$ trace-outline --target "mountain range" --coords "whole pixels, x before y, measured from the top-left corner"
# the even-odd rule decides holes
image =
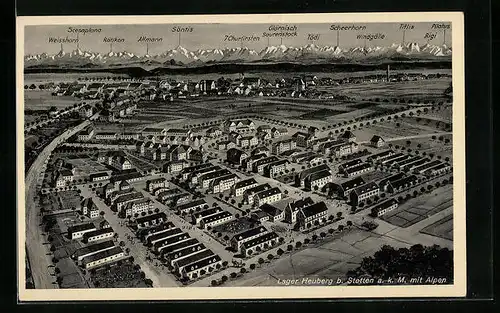
[[[218,49],[200,49],[192,51],[180,46],[156,55],[137,55],[128,51],[115,52],[111,51],[104,54],[85,51],[78,49],[68,52],[61,49],[57,54],[51,55],[44,53],[33,55],[27,55],[24,59],[26,68],[32,67],[89,68],[134,66],[143,67],[197,67],[210,64],[225,63],[242,63],[289,62],[302,64],[323,63],[353,63],[395,61],[438,61],[451,60],[452,49],[445,45],[438,45],[411,43],[404,44],[393,44],[389,46],[361,47],[354,47],[345,49],[335,46],[320,46],[313,44],[297,47],[290,47],[283,45],[266,47],[260,52],[245,47]]]

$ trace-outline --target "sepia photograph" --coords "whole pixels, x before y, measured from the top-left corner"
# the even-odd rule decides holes
[[[66,300],[132,300],[417,297],[465,296],[465,126],[463,20],[462,13],[406,13],[159,16],[124,16],[18,17],[17,69],[18,253],[19,299],[23,301]]]

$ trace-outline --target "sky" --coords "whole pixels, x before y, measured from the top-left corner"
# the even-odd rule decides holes
[[[189,50],[223,48],[244,46],[259,51],[269,45],[301,46],[311,43],[321,46],[328,45],[336,46],[337,36],[337,31],[330,29],[331,25],[350,26],[367,26],[365,30],[341,30],[339,40],[340,46],[346,48],[365,45],[365,39],[357,39],[357,35],[380,33],[386,37],[382,39],[366,40],[366,46],[387,46],[393,43],[402,43],[403,33],[399,23],[371,23],[339,24],[335,23],[301,24],[275,24],[273,25],[296,27],[297,36],[280,38],[274,37],[269,39],[263,36],[263,32],[272,33],[269,30],[270,24],[193,24],[113,25],[50,25],[25,26],[25,55],[43,53],[54,54],[60,51],[60,43],[49,43],[49,37],[76,38],[76,34],[68,32],[69,28],[97,28],[102,30],[98,33],[82,34],[78,36],[81,50],[104,53],[110,52],[110,43],[104,42],[105,37],[117,37],[125,39],[124,43],[114,43],[112,48],[114,52],[123,51],[131,52],[138,55],[144,55],[146,51],[146,44],[137,41],[140,36],[155,37],[161,37],[163,42],[149,43],[149,54],[153,55],[175,48],[179,45],[179,32],[173,32],[173,26],[184,27],[192,27],[193,31],[180,34],[180,45]],[[451,47],[451,27],[445,32],[441,29],[432,29],[432,22],[411,23],[415,28],[405,31],[405,42],[415,42],[421,44],[429,43],[439,45],[443,43],[443,37],[447,45]],[[226,35],[259,37],[259,41],[247,41],[242,43],[238,41],[224,41]],[[76,49],[76,44],[65,43],[62,48],[67,52]],[[319,34],[319,38],[315,41],[308,40],[308,34]],[[434,35],[433,39],[425,38],[427,33]]]

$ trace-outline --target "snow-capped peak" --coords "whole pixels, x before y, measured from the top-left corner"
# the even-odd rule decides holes
[[[382,58],[391,58],[397,56],[420,58],[447,57],[451,55],[451,48],[445,45],[420,44],[413,42],[397,43],[387,46],[357,46],[344,49],[338,46],[328,45],[320,46],[312,42],[302,46],[271,45],[256,51],[248,47],[238,47],[219,49],[199,49],[194,52],[179,45],[175,48],[156,55],[145,54],[139,57],[133,53],[125,51],[118,52],[112,51],[103,54],[82,50],[78,48],[68,53],[61,49],[58,53],[51,55],[44,53],[25,56],[26,65],[48,62],[53,66],[57,62],[67,62],[70,58],[72,63],[79,61],[86,63],[126,64],[126,62],[154,59],[160,62],[174,61],[178,64],[187,64],[195,62],[239,62],[264,60],[283,61],[295,61],[323,59],[336,59],[340,58],[356,60],[373,57]]]

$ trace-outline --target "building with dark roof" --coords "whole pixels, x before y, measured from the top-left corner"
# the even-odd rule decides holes
[[[305,181],[307,177],[313,173],[322,171],[326,170],[330,171],[330,167],[329,166],[325,164],[321,164],[321,165],[309,168],[300,172],[296,175],[295,180],[296,184],[301,186],[303,189],[305,186]]]
[[[391,150],[387,150],[376,154],[374,154],[368,157],[367,160],[373,162],[373,163],[378,162],[380,162],[390,157],[395,154],[397,153]]]
[[[235,148],[230,148],[232,149],[227,150],[226,157],[228,162],[233,163],[231,164],[241,165],[244,160],[248,157],[248,154],[245,152],[239,149]]]
[[[397,208],[398,207],[398,203],[395,199],[391,198],[390,198],[374,206],[370,209],[371,213],[371,215],[375,217],[379,217]]]
[[[194,238],[188,238],[171,245],[167,246],[163,246],[160,251],[162,256],[172,252],[177,251],[184,248],[193,246],[194,245],[199,244],[198,240]]]
[[[275,187],[270,189],[262,191],[254,195],[254,201],[252,201],[256,204],[257,208],[266,203],[272,203],[281,200],[282,196],[282,192],[281,191],[278,187]]]
[[[278,244],[279,237],[277,233],[273,232],[269,232],[258,237],[247,241],[243,243],[240,250],[243,256],[247,256],[255,254],[258,254],[259,250],[264,251]]]
[[[240,251],[241,246],[243,243],[258,237],[269,232],[264,226],[258,226],[258,227],[250,229],[235,235],[233,237],[231,240],[231,247],[232,247],[234,251]]]
[[[370,183],[365,184],[354,189],[352,191],[350,194],[350,198],[352,206],[353,205],[357,205],[360,203],[372,198],[380,196],[379,195],[380,190],[378,185],[374,182],[370,182]]]
[[[75,225],[68,227],[68,234],[70,239],[77,239],[83,237],[84,234],[88,232],[95,231],[96,229],[95,225],[92,223],[84,223],[86,224],[81,224]]]
[[[112,240],[108,240],[102,242],[90,245],[88,245],[77,250],[72,254],[72,258],[78,262],[79,262],[85,257],[99,252],[114,247],[114,243]]]
[[[252,169],[254,173],[264,174],[263,173],[264,171],[264,167],[268,164],[278,161],[280,160],[275,156],[269,156],[271,157],[266,157],[258,160],[253,163],[252,165]]]
[[[234,219],[234,217],[231,213],[226,211],[223,211],[218,213],[201,219],[200,224],[202,228],[206,229],[209,227],[214,227],[228,222]]]
[[[283,220],[285,215],[285,211],[280,209],[275,206],[269,204],[265,204],[260,207],[260,210],[269,216],[269,221],[274,222],[278,221]]]
[[[351,177],[365,173],[375,170],[372,164],[368,163],[362,163],[360,164],[344,170],[344,177]]]
[[[342,172],[346,169],[356,166],[364,162],[362,160],[358,158],[359,159],[356,159],[342,163],[339,166],[339,172]]]
[[[413,169],[412,172],[416,173],[417,174],[422,174],[426,171],[433,168],[441,165],[442,163],[442,162],[438,160],[435,160],[428,163],[426,163]]]
[[[385,142],[385,140],[381,137],[377,135],[374,135],[370,140],[371,145],[377,148],[384,146]]]
[[[183,233],[183,231],[177,227],[173,227],[175,228],[170,228],[166,230],[159,232],[147,237],[146,242],[151,245],[154,245],[159,242],[165,241],[165,240],[174,236],[177,236]]]
[[[93,242],[104,239],[111,238],[112,238],[114,234],[114,230],[110,227],[106,227],[108,228],[103,228],[96,230],[91,231],[84,234],[83,235],[83,241],[87,243]]]
[[[225,169],[221,169],[216,171],[205,174],[199,177],[198,180],[202,187],[203,188],[209,188],[211,182],[216,179],[220,177],[232,174],[229,170]]]
[[[417,185],[419,181],[418,177],[415,175],[411,175],[395,181],[390,182],[390,184],[387,188],[388,191],[392,193],[402,191]]]
[[[248,189],[243,193],[244,199],[247,203],[252,204],[254,200],[254,195],[265,190],[271,189],[272,187],[267,183],[265,183]]]
[[[120,247],[116,246],[113,248],[101,251],[97,253],[87,256],[82,259],[82,264],[85,269],[93,268],[99,266],[109,263],[124,256],[125,255],[123,251]]]
[[[199,199],[195,200],[185,204],[177,206],[177,210],[180,212],[191,213],[195,212],[197,210],[201,210],[205,205],[209,206],[208,205],[204,199]]]
[[[212,215],[217,214],[223,211],[222,208],[218,207],[214,207],[212,208],[206,209],[199,212],[196,212],[192,214],[192,223],[196,225],[199,225],[200,221],[204,218],[208,217]]]
[[[203,260],[211,256],[215,255],[216,254],[212,251],[208,249],[207,249],[194,254],[189,256],[185,258],[179,259],[174,262],[174,266],[179,273],[182,271],[183,267],[187,266],[193,263],[195,263],[201,260]]]
[[[258,185],[257,181],[253,178],[249,178],[251,179],[242,180],[235,183],[232,188],[232,194],[236,196],[241,196],[247,190],[257,186]]]
[[[315,139],[315,135],[311,133],[297,132],[291,137],[294,138],[296,141],[296,145],[299,147],[303,147],[305,148],[312,144],[313,140]]]
[[[356,141],[356,136],[350,131],[345,131],[341,136],[340,134],[339,139],[343,139],[351,142]]]
[[[350,193],[353,189],[365,184],[365,180],[361,177],[357,177],[355,178],[344,182],[340,184],[334,184],[335,189],[339,195],[339,196],[344,197],[348,197]]]
[[[204,163],[202,164],[201,164],[184,168],[181,172],[181,174],[183,177],[183,179],[187,179],[191,173],[195,172],[195,171],[211,167],[213,167],[213,164],[209,163]]]
[[[163,249],[165,249],[172,245],[176,244],[180,242],[188,239],[192,237],[187,233],[180,233],[180,234],[166,238],[162,240],[156,242],[153,246],[153,250],[159,253],[161,253]]]
[[[164,258],[169,262],[171,266],[174,266],[175,261],[182,258],[199,253],[200,252],[207,249],[205,245],[199,242],[192,245],[167,253],[164,254]]]
[[[307,230],[316,226],[324,224],[327,221],[328,209],[325,203],[322,200],[321,202],[315,203],[309,206],[303,208],[299,210],[297,217],[297,222],[296,227],[300,230]]]
[[[144,228],[160,224],[167,220],[166,214],[164,212],[160,212],[158,213],[157,213],[138,218],[135,220],[137,225],[137,228]]]
[[[239,176],[233,173],[214,179],[211,183],[210,186],[212,190],[213,193],[217,193],[227,191],[225,190],[230,190],[234,184],[240,180]]]
[[[267,177],[274,178],[272,177],[278,176],[286,171],[289,164],[289,160],[278,160],[280,161],[273,162],[266,165],[264,167],[263,175]]]
[[[381,191],[387,191],[388,185],[389,187],[390,182],[396,181],[405,177],[406,177],[406,174],[402,172],[401,172],[394,174],[379,181],[378,184]]]
[[[305,178],[304,185],[306,189],[311,190],[316,190],[316,188],[320,189],[328,183],[332,182],[333,180],[333,175],[330,170],[322,170],[320,171],[314,172],[309,175]]]
[[[289,203],[285,209],[285,215],[284,217],[286,222],[292,224],[296,223],[297,219],[297,215],[299,211],[303,208],[311,205],[315,203],[314,202],[311,197],[307,197],[303,199],[299,199]]]
[[[219,255],[214,255],[210,257],[191,264],[183,268],[181,272],[182,276],[191,280],[204,275],[204,274],[212,272],[213,270],[221,267],[222,261]]]

